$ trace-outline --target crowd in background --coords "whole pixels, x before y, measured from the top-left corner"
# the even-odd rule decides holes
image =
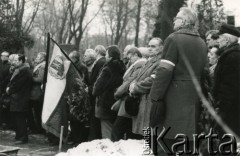
[[[71,115],[71,111],[69,111],[70,132],[67,143],[76,145],[82,142],[89,141],[96,139],[108,138],[114,141],[131,138],[134,139],[143,139],[143,129],[147,127],[171,127],[171,130],[166,137],[166,143],[170,145],[174,144],[174,138],[178,133],[186,134],[193,141],[192,135],[204,131],[206,132],[211,128],[220,135],[224,134],[221,125],[218,125],[209,115],[208,110],[201,105],[201,100],[192,79],[196,79],[201,85],[202,91],[223,121],[239,136],[240,124],[239,112],[240,110],[240,86],[239,82],[240,74],[240,47],[238,41],[238,37],[240,37],[240,31],[229,25],[223,24],[219,30],[211,30],[206,33],[205,40],[201,38],[195,27],[197,20],[195,13],[190,9],[182,7],[174,20],[174,32],[163,42],[160,38],[156,37],[151,38],[147,47],[136,47],[130,44],[124,49],[122,58],[118,46],[114,45],[105,48],[104,46],[98,45],[93,49],[87,49],[84,54],[83,62],[80,61],[80,53],[75,50],[70,53],[69,57],[78,69],[87,87],[85,89],[89,95],[91,112],[88,123],[83,122]],[[33,63],[33,69],[31,64],[27,63],[25,56],[21,54],[10,54],[5,51],[1,53],[2,64],[0,77],[1,83],[1,102],[0,121],[1,125],[15,130],[16,134],[16,144],[28,143],[28,133],[45,133],[41,126],[41,113],[43,105],[43,92],[42,87],[45,65],[46,53],[40,52]],[[158,146],[158,153],[164,155],[163,151]]]

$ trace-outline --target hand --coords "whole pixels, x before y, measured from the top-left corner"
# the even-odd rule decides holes
[[[136,83],[131,83],[129,87],[129,91],[131,95],[132,94],[134,90],[135,84]]]
[[[118,111],[120,107],[121,103],[121,100],[116,101],[113,105],[112,104],[111,110],[116,111]]]
[[[87,88],[86,86],[85,90],[88,94],[89,91],[88,86]]]
[[[6,93],[9,94],[9,87],[6,88]]]

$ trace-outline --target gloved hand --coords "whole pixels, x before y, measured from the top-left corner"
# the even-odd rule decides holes
[[[152,100],[152,104],[153,104],[151,109],[150,116],[150,127],[154,127],[160,124],[161,122],[162,124],[165,118],[165,105],[163,101],[162,100],[158,101],[156,101]]]

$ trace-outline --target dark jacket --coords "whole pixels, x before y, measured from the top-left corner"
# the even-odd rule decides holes
[[[13,112],[23,112],[28,111],[28,105],[31,87],[32,78],[31,73],[29,67],[23,66],[13,71],[15,72],[12,77],[9,84],[8,83],[9,91],[9,95],[11,96],[10,111]]]
[[[122,61],[120,60],[111,60],[105,64],[99,76],[94,85],[93,92],[93,96],[97,97],[96,101],[95,114],[96,117],[101,119],[114,120],[116,116],[116,112],[115,112],[111,110],[111,106],[113,105],[116,100],[114,98],[114,93],[117,88],[118,87],[122,84],[123,80],[123,75],[125,71],[125,67]]]
[[[205,66],[207,62],[207,47],[205,43],[201,38],[197,32],[193,30],[184,30],[184,29],[173,33],[165,40],[160,69],[159,67],[157,71],[156,78],[152,86],[151,93],[150,93],[152,100],[156,102],[159,101],[159,104],[163,103],[165,106],[164,113],[166,114],[161,122],[162,126],[166,127],[171,127],[169,132],[165,138],[172,139],[178,134],[182,133],[189,137],[192,141],[192,134],[197,134],[197,123],[199,116],[200,99],[199,98],[193,83],[193,78],[192,78],[186,65],[186,61],[188,62],[194,72],[197,80],[199,81],[203,75]]]
[[[219,108],[219,111],[220,115],[226,123],[232,130],[240,136],[240,113],[239,115],[240,107],[240,46],[237,42],[225,48],[218,61],[217,65],[215,69],[214,77],[215,79],[213,92],[214,98]]]
[[[89,76],[89,92],[91,96],[92,93],[94,84],[96,81],[103,67],[106,62],[106,61],[105,57],[103,57],[101,58],[95,62],[95,66],[94,64],[91,74]]]
[[[84,65],[79,61],[75,63],[75,67],[76,66],[78,71],[83,78],[84,79],[84,83],[88,85],[89,84],[89,80],[88,71],[87,67]]]
[[[2,61],[2,70],[0,74],[1,75],[0,79],[1,83],[0,81],[1,85],[2,83],[1,88],[1,93],[5,93],[6,88],[8,83],[9,83],[10,79],[10,75],[11,75],[9,70],[10,66],[9,62],[8,61],[4,61],[3,63]]]

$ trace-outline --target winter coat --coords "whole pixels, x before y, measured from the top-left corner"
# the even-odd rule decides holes
[[[152,105],[151,100],[149,96],[150,91],[153,81],[155,77],[155,73],[160,64],[161,55],[158,55],[148,60],[139,73],[136,79],[133,83],[135,83],[135,85],[134,89],[132,93],[135,95],[140,96],[140,100],[139,109],[138,115],[136,117],[132,117],[133,123],[132,132],[138,134],[143,135],[143,131],[144,127],[148,127],[149,126],[150,116],[150,112]]]
[[[104,57],[100,58],[101,59],[95,61],[93,67],[91,74],[89,74],[89,93],[92,94],[94,84],[96,81],[103,67],[106,62],[106,61],[105,57]]]
[[[43,90],[42,92],[41,86],[43,82],[44,76],[45,66],[45,62],[42,62],[36,66],[33,71],[32,76],[32,86],[30,98],[32,100],[39,100],[41,99],[43,95]]]
[[[84,82],[87,86],[89,82],[88,70],[86,66],[84,65],[79,61],[75,63],[75,67],[76,66],[79,73],[80,73],[81,77],[83,77]]]
[[[28,111],[28,105],[31,87],[32,77],[29,67],[27,67],[24,65],[19,68],[15,69],[15,70],[11,78],[10,82],[7,87],[9,88],[9,95],[11,96],[10,109],[11,112],[24,112]]]
[[[194,78],[190,75],[188,68],[186,64],[188,62],[196,77],[195,77],[199,82],[204,73],[204,68],[207,63],[207,47],[204,41],[202,40],[197,31],[193,30],[182,29],[173,33],[165,40],[163,53],[160,67],[157,71],[156,78],[152,86],[151,93],[151,97],[154,102],[159,102],[159,104],[164,104],[164,109],[162,113],[165,113],[165,116],[161,117],[159,115],[159,120],[163,119],[160,124],[159,132],[161,132],[163,125],[165,128],[172,127],[165,137],[165,138],[172,139],[178,134],[185,134],[192,141],[192,135],[197,133],[197,124],[199,117],[200,100],[196,91],[193,81]]]
[[[217,65],[215,69],[214,78],[215,78],[213,92],[214,98],[218,107],[219,107],[219,113],[223,120],[234,132],[240,136],[240,117],[239,113],[240,109],[240,46],[237,42],[225,48],[218,61]]]
[[[117,88],[118,87],[122,84],[123,80],[123,75],[125,71],[125,67],[122,61],[120,60],[111,60],[105,64],[101,72],[94,85],[93,90],[93,96],[96,96],[95,115],[97,118],[114,121],[116,117],[116,112],[112,111],[111,108],[112,106],[115,102],[114,93]]]
[[[123,84],[120,86],[118,88],[114,95],[116,99],[118,99],[119,100],[115,102],[119,104],[118,116],[128,117],[132,117],[125,111],[125,98],[128,93],[128,89],[131,82],[136,79],[136,78],[138,74],[141,70],[143,66],[146,62],[147,60],[142,58],[142,59],[137,60],[134,64],[133,63],[125,73],[123,79]]]
[[[5,93],[6,88],[8,83],[9,83],[11,75],[9,70],[10,66],[9,62],[8,61],[4,61],[3,63],[2,61],[2,70],[0,74],[1,75],[0,80],[1,81],[0,84],[2,84],[1,87],[1,91],[0,91],[2,94]]]

